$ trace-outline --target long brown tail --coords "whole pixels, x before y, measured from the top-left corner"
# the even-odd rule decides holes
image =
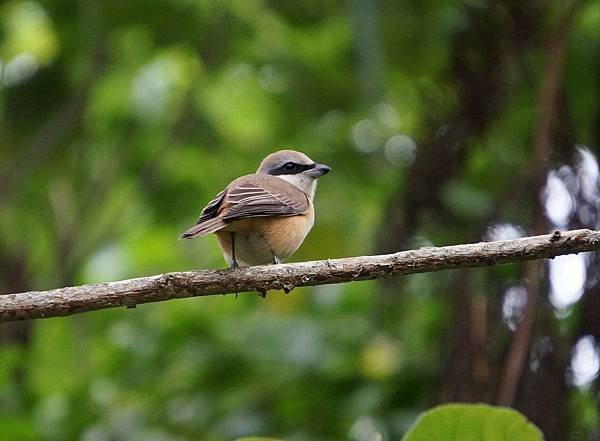
[[[224,221],[221,218],[217,217],[196,225],[192,227],[179,236],[183,239],[190,239],[204,236],[208,234],[213,233],[221,229],[226,225]]]

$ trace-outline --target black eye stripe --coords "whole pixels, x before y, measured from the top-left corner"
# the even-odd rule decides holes
[[[289,175],[294,174],[298,174],[304,171],[314,168],[317,164],[305,164],[293,163],[294,167],[292,169],[286,168],[290,162],[286,162],[286,163],[280,166],[270,169],[268,173],[272,175],[280,175],[287,174]]]

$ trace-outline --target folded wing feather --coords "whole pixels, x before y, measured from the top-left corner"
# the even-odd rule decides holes
[[[241,177],[232,182],[227,189],[221,192],[203,209],[196,225],[182,234],[182,238],[194,238],[218,231],[226,226],[228,222],[238,219],[253,217],[278,216],[292,216],[304,213],[309,209],[309,203],[306,194],[287,182],[275,176],[254,174]]]

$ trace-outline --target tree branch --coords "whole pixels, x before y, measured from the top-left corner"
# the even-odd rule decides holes
[[[264,293],[268,290],[283,290],[287,292],[298,286],[309,286],[385,278],[407,274],[430,272],[451,269],[477,267],[539,259],[600,249],[600,232],[582,229],[546,235],[499,241],[441,247],[429,247],[386,255],[366,256],[287,264],[258,266],[230,270],[202,270],[170,273],[121,281],[15,294],[0,295],[0,322],[68,315],[95,310],[123,306],[132,308],[139,304],[181,298],[256,291]]]

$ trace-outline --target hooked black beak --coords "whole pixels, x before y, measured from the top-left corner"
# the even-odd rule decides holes
[[[304,173],[308,175],[309,176],[314,177],[316,178],[324,175],[330,172],[332,168],[327,165],[323,164],[315,164],[315,166]]]

